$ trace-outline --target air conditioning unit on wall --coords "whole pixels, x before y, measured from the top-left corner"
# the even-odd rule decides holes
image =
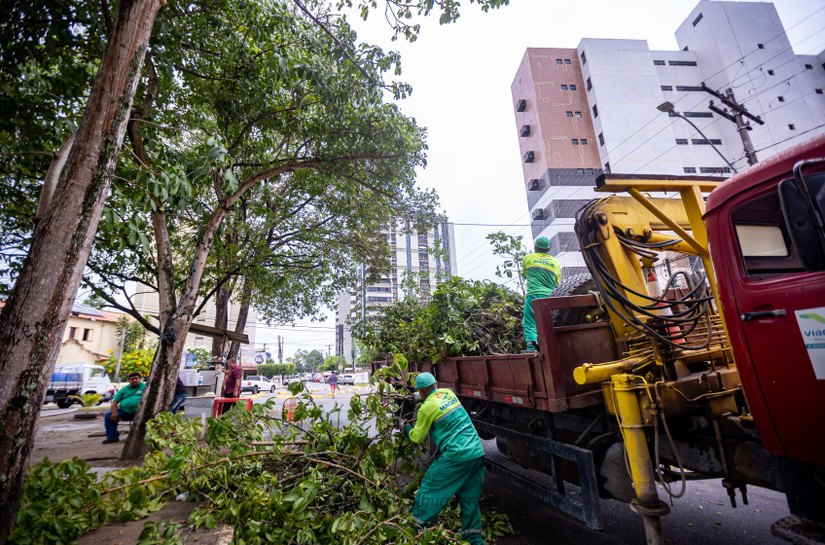
[[[546,213],[544,209],[542,208],[538,208],[540,209],[533,210],[532,213],[532,218],[534,221],[537,220],[542,220],[546,218]]]
[[[539,179],[530,179],[528,183],[528,190],[531,191],[537,191],[541,189],[541,183]]]

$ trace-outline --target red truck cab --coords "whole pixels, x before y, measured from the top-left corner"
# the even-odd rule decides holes
[[[726,325],[747,402],[764,447],[779,456],[825,468],[825,239],[820,222],[825,208],[825,135],[787,150],[730,178],[709,195],[705,216],[711,256],[717,278]]]

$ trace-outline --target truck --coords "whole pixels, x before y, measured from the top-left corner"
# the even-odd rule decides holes
[[[670,510],[657,491],[657,484],[670,501],[683,495],[689,480],[716,479],[726,490],[732,504],[747,503],[748,485],[784,492],[791,515],[773,524],[772,533],[795,543],[825,543],[825,141],[820,136],[725,179],[717,177],[602,174],[596,181],[597,190],[607,195],[584,206],[576,216],[575,230],[589,273],[564,278],[552,296],[532,302],[539,334],[537,352],[447,358],[420,368],[436,375],[439,386],[455,390],[483,439],[495,439],[498,450],[514,463],[552,475],[553,487],[544,487],[506,466],[488,460],[488,468],[546,502],[597,529],[602,527],[600,497],[625,501],[641,517],[648,544],[664,544],[660,519]],[[570,494],[570,485],[578,486],[579,494]]]
[[[105,368],[100,365],[88,363],[67,363],[56,366],[50,378],[46,393],[45,402],[54,402],[61,408],[67,408],[76,401],[73,397],[83,394],[101,394],[106,402],[114,396],[114,388],[106,372]]]

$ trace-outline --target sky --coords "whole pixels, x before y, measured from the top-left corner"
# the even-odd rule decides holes
[[[699,2],[695,0],[592,0],[564,4],[550,0],[512,0],[510,5],[484,14],[474,3],[462,2],[460,19],[454,24],[438,25],[437,16],[422,20],[422,31],[417,42],[390,41],[391,33],[381,12],[372,13],[366,22],[349,16],[362,41],[400,52],[403,72],[399,79],[413,85],[412,97],[398,103],[406,115],[413,117],[428,130],[428,165],[417,176],[420,187],[437,189],[443,211],[455,226],[458,275],[466,278],[495,280],[496,261],[484,236],[498,230],[530,240],[529,219],[510,86],[527,47],[576,48],[582,38],[646,39],[651,49],[676,50],[675,30]],[[825,48],[825,0],[775,0],[775,6],[797,54],[816,54]],[[326,322],[300,322],[295,328],[257,329],[256,345],[266,342],[271,350],[278,335],[285,337],[284,357],[300,349],[335,350],[334,316],[326,311]],[[491,225],[460,225],[464,223]]]

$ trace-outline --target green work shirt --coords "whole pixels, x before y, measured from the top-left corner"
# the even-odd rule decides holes
[[[484,456],[484,450],[480,439],[466,411],[455,394],[449,389],[444,388],[433,391],[425,400],[419,410],[415,427],[409,425],[405,426],[405,431],[410,440],[416,443],[422,443],[431,431],[435,445],[439,453],[444,459],[454,461],[467,461],[479,458]]]
[[[140,382],[136,388],[129,385],[120,389],[113,398],[113,401],[118,403],[118,407],[125,412],[130,413],[136,413],[139,406],[141,397],[146,387],[146,382]]]
[[[526,293],[528,295],[549,296],[559,284],[561,275],[559,262],[556,258],[549,254],[543,253],[530,253],[523,258],[522,265],[522,275],[526,277],[527,282]]]

